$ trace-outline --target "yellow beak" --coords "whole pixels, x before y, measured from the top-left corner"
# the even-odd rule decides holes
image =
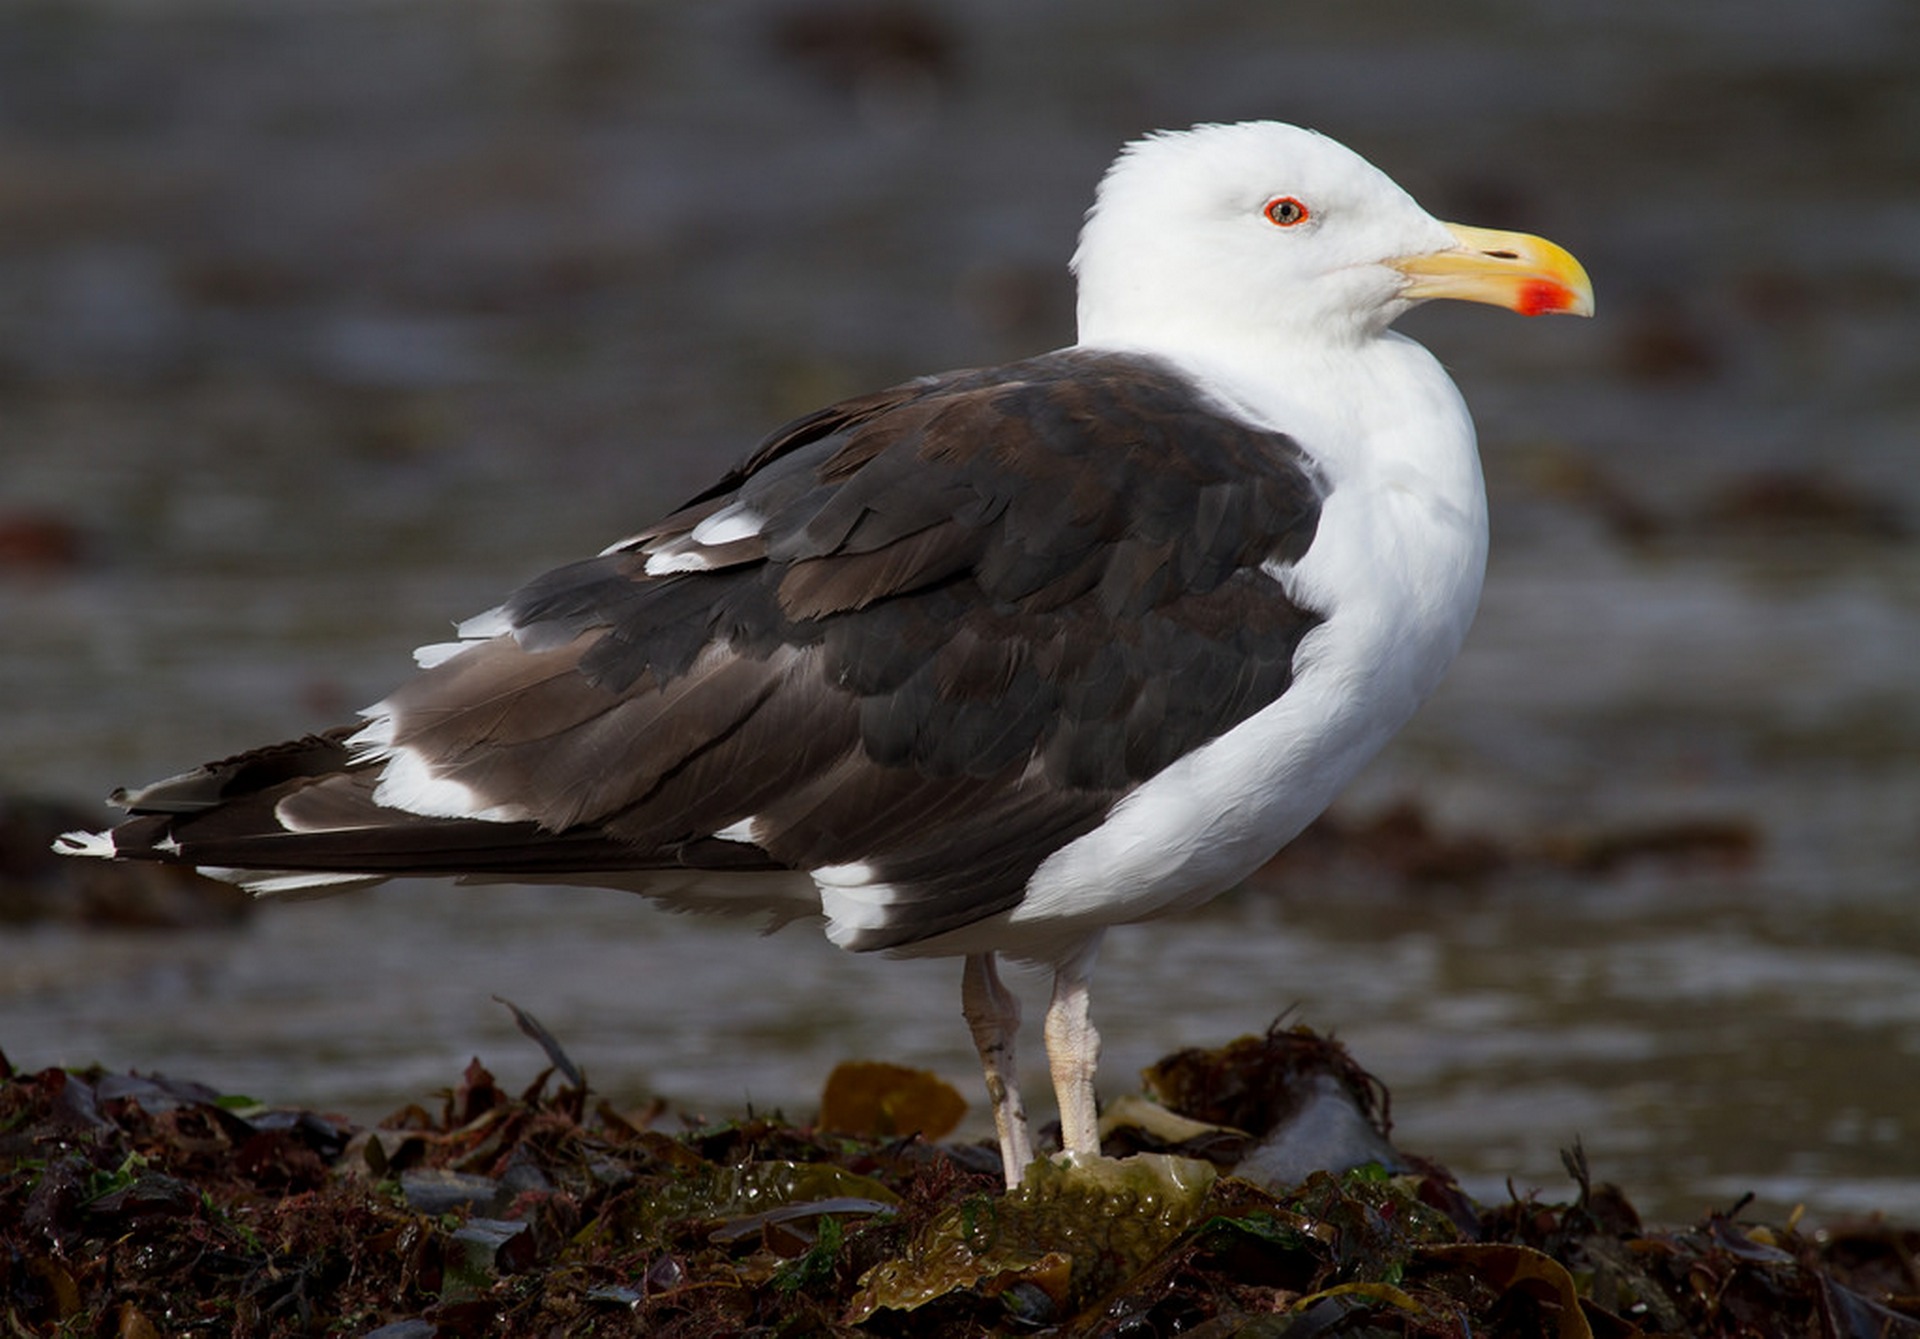
[[[1400,258],[1388,264],[1409,278],[1402,295],[1415,300],[1451,298],[1503,306],[1527,316],[1556,312],[1590,317],[1594,310],[1594,292],[1585,270],[1571,254],[1554,243],[1533,235],[1446,224],[1458,245],[1443,250]]]

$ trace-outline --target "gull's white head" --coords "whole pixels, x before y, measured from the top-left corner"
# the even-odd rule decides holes
[[[1449,297],[1500,304],[1528,314],[1552,311],[1591,314],[1592,289],[1574,257],[1543,239],[1442,223],[1367,160],[1318,133],[1279,122],[1249,122],[1154,134],[1127,146],[1103,178],[1072,262],[1079,284],[1080,339],[1083,343],[1140,347],[1202,339],[1312,340],[1323,346],[1376,336],[1409,307],[1430,298]]]

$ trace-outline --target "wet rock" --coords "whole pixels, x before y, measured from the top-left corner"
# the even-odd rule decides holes
[[[497,1206],[502,1208],[505,1194],[499,1182],[490,1177],[436,1168],[426,1168],[401,1173],[399,1184],[408,1206],[424,1214],[435,1215],[466,1209],[488,1210]]]
[[[1164,1059],[1142,1074],[1148,1088],[1164,1107],[1136,1099],[1113,1104],[1102,1119],[1103,1134],[1118,1148],[1156,1148],[1206,1160],[1237,1177],[1279,1194],[1319,1172],[1340,1173],[1368,1165],[1395,1174],[1412,1168],[1388,1139],[1382,1086],[1357,1066],[1340,1044],[1277,1022],[1264,1037],[1244,1037],[1221,1048],[1187,1050]]]
[[[1316,1171],[1339,1173],[1374,1164],[1390,1172],[1404,1172],[1410,1168],[1376,1126],[1346,1083],[1327,1073],[1309,1077],[1291,1113],[1235,1163],[1232,1173],[1266,1189],[1279,1191],[1301,1183]]]
[[[452,1234],[452,1243],[463,1252],[467,1267],[477,1280],[483,1280],[490,1274],[519,1272],[534,1263],[535,1242],[528,1222],[474,1217]]]
[[[199,1195],[191,1185],[175,1177],[159,1175],[141,1176],[130,1185],[100,1195],[88,1201],[87,1212],[92,1216],[111,1221],[116,1229],[123,1229],[140,1220],[153,1217],[180,1217],[193,1215],[199,1207]]]
[[[1343,1046],[1308,1029],[1277,1022],[1263,1035],[1243,1037],[1217,1048],[1190,1048],[1161,1059],[1141,1074],[1148,1090],[1170,1109],[1192,1119],[1244,1131],[1261,1139],[1295,1121],[1303,1109],[1324,1101],[1319,1080],[1329,1080],[1369,1127],[1386,1136],[1385,1088],[1354,1061]]]
[[[366,1332],[360,1339],[433,1339],[439,1332],[437,1325],[424,1319],[412,1318],[386,1324]]]

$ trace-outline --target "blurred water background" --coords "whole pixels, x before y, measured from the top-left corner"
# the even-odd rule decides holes
[[[1756,1191],[1763,1209],[1920,1216],[1920,10],[1897,0],[1478,0],[1457,4],[958,0],[415,0],[13,1],[0,26],[0,789],[81,797],[345,718],[405,674],[408,652],[548,565],[593,551],[690,493],[784,417],[914,373],[1030,354],[1071,339],[1067,253],[1096,177],[1120,141],[1152,127],[1267,116],[1318,126],[1373,158],[1443,218],[1544,232],[1582,256],[1599,289],[1599,320],[1526,322],[1488,309],[1423,310],[1403,324],[1452,367],[1480,421],[1496,538],[1481,620],[1447,687],[1335,811],[1359,845],[1294,863],[1181,921],[1110,935],[1095,993],[1109,1094],[1164,1051],[1262,1029],[1279,1010],[1337,1032],[1392,1089],[1400,1143],[1450,1163],[1477,1193],[1567,1188],[1557,1151],[1580,1137],[1595,1168],[1655,1216],[1686,1217]],[[475,1052],[516,1082],[540,1064],[493,993],[541,1016],[619,1103],[657,1094],[717,1118],[772,1106],[805,1115],[833,1061],[859,1055],[937,1067],[974,1098],[978,1075],[957,1010],[957,965],[851,958],[803,927],[776,937],[665,915],[618,893],[411,886],[263,911],[237,930],[139,933],[19,925],[0,930],[0,1046],[17,1066],[102,1061],[371,1117],[444,1086]],[[1426,855],[1380,853],[1396,805],[1421,816]]]

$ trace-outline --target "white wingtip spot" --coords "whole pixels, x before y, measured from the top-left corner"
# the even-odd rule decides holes
[[[890,909],[899,898],[898,891],[888,884],[874,881],[877,874],[869,864],[861,863],[819,867],[809,871],[820,892],[822,910],[827,918],[826,934],[830,941],[841,947],[853,947],[865,933],[888,928],[891,922]]]
[[[111,832],[93,832],[76,830],[61,834],[53,844],[52,849],[60,855],[93,858],[114,859],[117,853]]]
[[[468,618],[456,625],[456,633],[463,640],[487,640],[513,631],[515,626],[504,605],[499,605]]]
[[[716,546],[752,537],[761,533],[766,519],[745,505],[735,502],[705,518],[690,531],[689,537],[695,545]]]
[[[748,816],[710,834],[717,839],[744,844],[759,845],[758,839],[752,830],[758,816]]]
[[[811,876],[823,889],[829,887],[846,889],[857,888],[887,888],[886,885],[874,884],[875,872],[872,866],[864,862],[816,867],[809,872]]]
[[[695,551],[679,549],[661,549],[649,553],[644,570],[647,576],[664,576],[679,573],[710,571],[711,565],[705,557]]]
[[[617,553],[630,550],[640,545],[645,536],[641,534],[634,534],[610,544],[601,550],[597,556],[607,556]]]
[[[714,564],[710,556],[701,550],[715,548],[753,537],[761,533],[765,525],[765,518],[750,508],[735,502],[706,517],[683,536],[672,538],[644,550],[646,556],[645,575],[659,576],[712,570]],[[629,540],[606,551],[611,552],[631,544],[635,541]]]
[[[524,821],[531,816],[522,806],[507,804],[486,806],[474,790],[462,782],[437,776],[414,749],[404,747],[392,748],[373,795],[376,804],[426,817],[438,817],[496,822]]]
[[[395,721],[385,700],[363,710],[359,714],[368,722],[344,742],[355,762],[375,761],[390,754],[394,744]]]
[[[457,623],[455,629],[459,640],[425,645],[415,649],[412,656],[420,669],[431,669],[474,647],[498,637],[515,631],[515,626],[504,606],[497,606]]]

